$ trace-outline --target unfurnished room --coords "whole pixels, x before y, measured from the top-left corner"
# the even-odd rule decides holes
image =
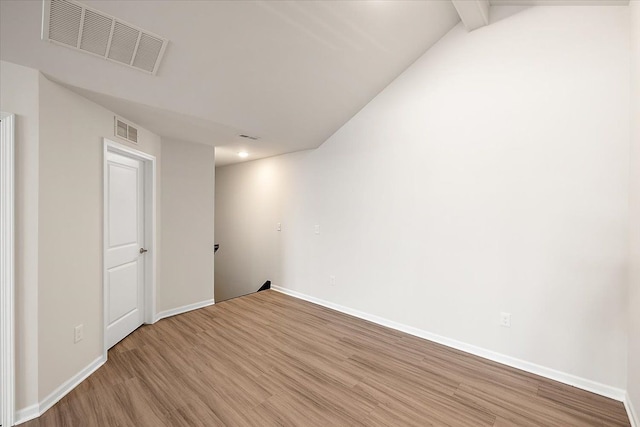
[[[640,0],[0,0],[0,427],[355,426],[547,427],[616,426],[640,427]]]

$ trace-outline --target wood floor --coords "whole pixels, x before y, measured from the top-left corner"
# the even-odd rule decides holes
[[[27,423],[24,427],[51,426],[406,426],[628,426],[629,422],[622,403],[507,367],[271,291],[265,291],[160,321],[154,325],[142,327],[110,350],[108,362],[40,418]]]

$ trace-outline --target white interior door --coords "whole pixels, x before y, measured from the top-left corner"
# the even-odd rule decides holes
[[[106,226],[105,235],[106,242],[105,264],[106,323],[106,335],[107,348],[110,348],[140,326],[144,320],[144,217],[144,162],[107,151],[105,222]]]

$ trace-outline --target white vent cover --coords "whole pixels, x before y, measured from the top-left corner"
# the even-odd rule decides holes
[[[138,129],[132,125],[126,122],[115,115],[114,120],[114,132],[115,136],[119,137],[133,143],[138,143]]]
[[[168,40],[134,26],[121,20],[85,6],[72,0],[44,0],[43,15],[42,38],[49,41],[79,50],[156,75],[158,67],[168,43]]]

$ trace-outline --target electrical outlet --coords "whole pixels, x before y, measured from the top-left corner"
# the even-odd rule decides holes
[[[314,231],[316,235],[320,234],[320,225],[316,224],[314,227]]]
[[[278,222],[276,227],[276,231],[280,231],[282,230],[282,226],[280,222]]]
[[[510,328],[511,326],[511,314],[509,313],[501,312],[500,315],[500,325],[504,327]]]
[[[335,286],[336,284],[336,279],[334,275],[330,275],[329,278],[329,283],[331,286]]]
[[[74,343],[77,343],[83,339],[83,325],[81,324],[74,328]]]

